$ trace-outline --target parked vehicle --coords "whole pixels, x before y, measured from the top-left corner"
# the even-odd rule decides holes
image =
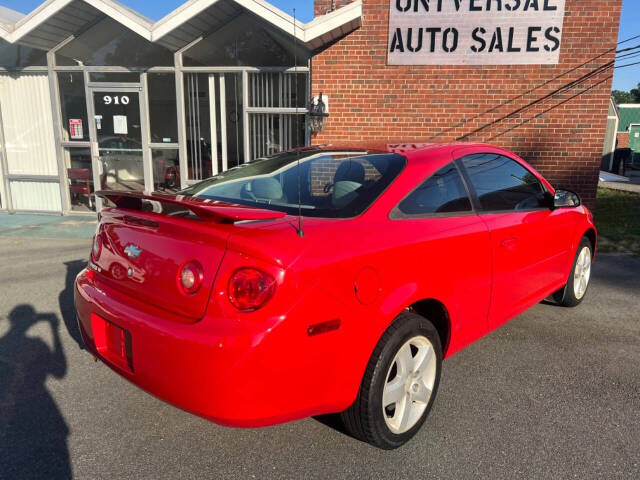
[[[98,193],[112,205],[102,210],[88,268],[77,277],[75,293],[80,329],[88,350],[118,373],[145,390],[181,408],[220,424],[241,427],[262,426],[339,411],[349,431],[356,437],[385,449],[397,448],[417,433],[433,405],[439,383],[443,360],[550,295],[562,306],[577,306],[587,293],[597,237],[592,216],[575,193],[555,189],[522,159],[503,149],[481,144],[416,144],[341,148],[307,148],[246,164],[197,184],[176,195],[111,192]]]

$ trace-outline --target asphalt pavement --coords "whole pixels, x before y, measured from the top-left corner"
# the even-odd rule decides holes
[[[0,479],[72,478],[83,479],[141,478],[160,479],[278,478],[305,479],[325,478],[388,479],[640,478],[640,259],[624,256],[600,256],[594,267],[594,278],[586,301],[575,310],[542,303],[444,362],[439,395],[423,430],[408,444],[397,451],[383,452],[342,434],[333,417],[307,419],[264,429],[242,430],[220,427],[177,409],[139,390],[82,351],[73,313],[73,279],[87,261],[90,239],[52,239],[5,236],[0,230]]]

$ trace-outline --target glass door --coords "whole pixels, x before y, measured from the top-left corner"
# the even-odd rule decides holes
[[[90,88],[91,107],[93,107],[91,124],[92,154],[94,169],[94,182],[100,186],[97,190],[112,190],[141,191],[146,190],[145,158],[145,149],[146,127],[143,121],[144,117],[141,108],[140,88]]]

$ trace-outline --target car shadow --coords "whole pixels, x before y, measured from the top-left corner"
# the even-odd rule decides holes
[[[0,340],[0,478],[47,479],[66,479],[72,477],[70,459],[67,441],[69,429],[55,401],[47,389],[45,382],[49,376],[60,379],[66,375],[67,363],[58,331],[60,321],[55,313],[39,313],[30,305],[23,304],[15,307],[8,315],[9,329]],[[53,338],[53,349],[39,338],[26,334],[30,328],[42,322],[48,324]]]
[[[87,266],[86,260],[72,260],[74,261],[64,262],[66,269],[65,287],[59,295],[59,306],[63,319],[64,324],[69,334],[78,345],[80,349],[84,349],[84,345],[76,318],[76,314],[74,300],[74,288],[76,276]]]

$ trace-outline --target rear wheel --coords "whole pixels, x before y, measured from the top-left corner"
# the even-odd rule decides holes
[[[574,307],[580,304],[586,295],[591,277],[591,270],[593,254],[591,242],[585,236],[581,241],[576,254],[571,272],[566,286],[555,293],[554,298],[560,305],[568,307]]]
[[[442,360],[442,354],[439,336],[434,326],[425,318],[410,312],[404,312],[394,322],[383,335],[373,353],[366,370],[356,401],[348,410],[342,413],[342,418],[346,428],[355,437],[383,449],[392,449],[400,447],[415,435],[426,419],[435,398],[439,382]]]

